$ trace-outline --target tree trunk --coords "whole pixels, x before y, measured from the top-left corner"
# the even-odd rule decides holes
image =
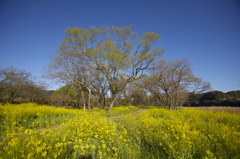
[[[85,100],[84,93],[85,92],[81,91],[83,104],[83,108],[84,112],[86,109]]]
[[[104,95],[103,100],[103,110],[106,105],[106,99]]]
[[[13,103],[14,99],[13,97],[14,95],[14,91],[13,93],[12,91],[10,96],[7,100],[8,103]]]
[[[179,106],[179,96],[177,91],[176,97],[175,110],[176,108],[177,107]]]
[[[90,112],[91,108],[91,88],[90,90],[87,86],[89,92],[88,105],[88,109]]]
[[[99,109],[103,109],[102,100],[102,98],[100,94],[97,94],[98,107]]]
[[[99,109],[104,109],[104,104],[106,103],[102,103],[105,101],[102,101],[102,97],[100,95],[98,98],[98,105]]]
[[[172,100],[170,96],[171,96],[169,92],[166,92],[166,104],[170,110],[172,105]]]
[[[111,102],[110,106],[108,110],[108,113],[110,113],[113,107],[116,100],[116,98],[114,98]]]

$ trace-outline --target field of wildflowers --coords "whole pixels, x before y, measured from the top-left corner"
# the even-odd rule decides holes
[[[115,158],[124,159],[147,159],[170,158],[240,158],[240,115],[223,112],[212,112],[204,110],[188,109],[181,109],[177,111],[151,107],[137,115],[126,115],[117,120],[109,120],[106,111],[102,111],[95,109],[91,112],[85,112],[81,110],[50,107],[29,103],[30,104],[12,105],[0,105],[0,158],[5,159],[11,158],[36,159],[44,158],[48,159],[68,159],[90,158],[99,159]],[[113,115],[117,116],[129,113],[140,109],[139,107],[116,107],[113,111]]]

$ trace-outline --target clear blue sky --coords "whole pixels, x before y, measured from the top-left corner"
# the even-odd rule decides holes
[[[219,90],[225,92],[236,90],[240,90],[240,0],[147,0],[143,1],[139,0],[74,0],[67,0],[63,1],[59,0],[0,0],[0,68],[5,68],[11,66],[30,72],[35,76],[39,77],[43,72],[43,68],[47,66],[53,53],[57,51],[59,43],[64,39],[64,31],[66,27],[74,27],[87,28],[91,26],[99,27],[103,25],[112,26],[120,26],[133,25],[133,30],[141,34],[147,32],[156,32],[161,35],[162,40],[157,44],[159,48],[167,49],[163,57],[168,60],[175,60],[184,58],[188,58],[191,64],[194,74],[202,79],[211,83],[213,90]],[[51,83],[50,89],[55,89],[58,87]]]

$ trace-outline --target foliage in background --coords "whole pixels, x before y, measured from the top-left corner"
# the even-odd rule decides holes
[[[187,106],[235,106],[239,107],[240,105],[240,91],[232,91],[225,93],[224,93],[220,91],[211,91],[209,92],[208,92],[200,94],[196,94],[192,93],[189,98],[187,102],[184,104]]]

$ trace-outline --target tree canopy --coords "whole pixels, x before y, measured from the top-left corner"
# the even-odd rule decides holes
[[[111,100],[109,110],[111,110],[116,100],[116,95],[126,87],[129,83],[141,78],[144,70],[148,68],[150,63],[164,53],[164,50],[153,47],[153,43],[160,40],[160,35],[154,32],[148,32],[139,37],[138,37],[136,32],[133,32],[131,26],[121,27],[114,27],[102,26],[101,28],[91,27],[87,29],[81,28],[67,28],[65,32],[66,36],[62,43],[61,43],[58,51],[56,55],[53,59],[52,63],[49,67],[49,73],[50,77],[60,79],[65,83],[81,89],[84,87],[88,89],[90,94],[92,93],[99,98],[99,102],[103,101],[107,94]],[[102,103],[98,104],[102,106]]]

